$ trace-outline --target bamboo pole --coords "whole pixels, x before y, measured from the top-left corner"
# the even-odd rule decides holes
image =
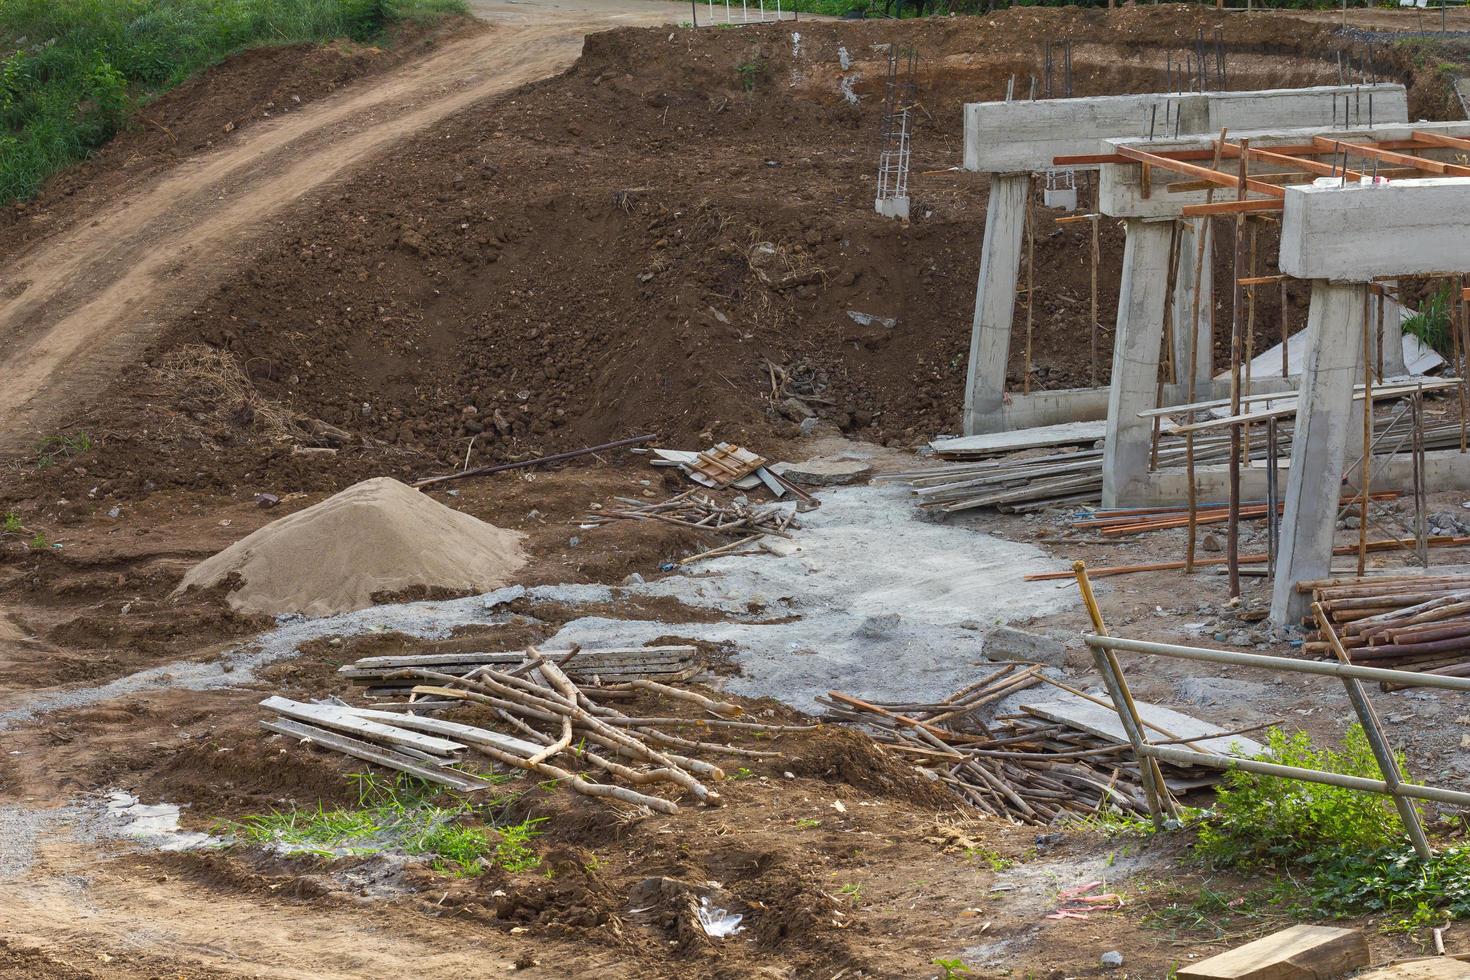
[[[1090,304],[1091,318],[1091,386],[1095,388],[1099,386],[1099,356],[1100,334],[1099,311],[1099,291],[1098,286],[1100,247],[1099,238],[1099,222],[1101,215],[1095,211],[1091,216],[1091,254],[1090,258],[1091,274]]]
[[[1240,415],[1242,339],[1242,311],[1244,288],[1240,285],[1245,258],[1245,215],[1236,215],[1234,230],[1234,246],[1231,339],[1230,414]],[[1229,517],[1227,525],[1227,544],[1229,591],[1232,597],[1240,596],[1239,563],[1240,475],[1243,426],[1232,426],[1229,468]],[[1238,199],[1243,200],[1248,177],[1249,139],[1241,139],[1238,172],[1239,184]],[[1191,533],[1197,524],[1191,511]]]
[[[1034,217],[1035,175],[1031,173],[1028,177],[1025,219],[1025,230],[1027,246],[1026,265],[1025,346],[1022,387],[1024,394],[1029,394],[1033,359],[1034,270],[1035,248],[1035,222]]]
[[[1205,247],[1211,219],[1205,218],[1201,222],[1197,238],[1192,317],[1189,324],[1190,338],[1190,361],[1188,368],[1187,400],[1192,404],[1196,399],[1196,381],[1198,357],[1199,319],[1203,278],[1205,274]],[[1192,431],[1186,433],[1185,455],[1188,505],[1191,514],[1186,549],[1186,571],[1192,573],[1195,567],[1196,529],[1192,516],[1197,503],[1197,490],[1195,477],[1194,438]],[[1214,148],[1213,168],[1218,169],[1228,129],[1222,127]],[[1213,203],[1214,192],[1213,187],[1206,192],[1206,203]],[[1192,409],[1185,420],[1189,425],[1195,421]]]
[[[1369,296],[1365,292],[1363,305],[1362,330],[1363,369],[1365,396],[1363,400],[1362,433],[1362,456],[1360,466],[1360,493],[1359,536],[1357,567],[1357,575],[1365,575],[1367,555],[1367,531],[1369,514],[1372,461],[1373,412],[1372,389],[1372,375],[1368,313]]]
[[[1162,829],[1166,808],[1172,815],[1174,802],[1168,798],[1163,776],[1156,762],[1144,754],[1145,738],[1141,721],[1116,657],[1110,651],[1094,648],[1094,661],[1112,699],[1112,706],[1127,734],[1139,766],[1141,779],[1147,805],[1156,828]],[[1072,567],[1095,632],[1106,637],[1107,629],[1088,577],[1085,563],[1077,560]]]

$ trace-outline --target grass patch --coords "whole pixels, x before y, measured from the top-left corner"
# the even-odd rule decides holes
[[[36,469],[46,469],[64,460],[83,455],[91,450],[94,444],[89,434],[84,431],[76,435],[52,435],[41,440],[36,446]]]
[[[393,21],[427,19],[468,11],[463,0],[0,0],[0,205],[32,197],[52,173],[84,157],[119,131],[136,108],[153,96],[232,53],[253,46],[348,38],[361,42],[377,39]]]
[[[1198,815],[1198,836],[1193,852],[1209,865],[1254,874],[1267,869],[1279,875],[1266,891],[1272,903],[1297,915],[1321,918],[1375,917],[1388,930],[1411,930],[1453,919],[1470,917],[1470,849],[1455,845],[1440,846],[1431,861],[1421,863],[1407,840],[1402,822],[1388,797],[1325,785],[1234,771],[1226,773],[1213,808]],[[1381,775],[1360,725],[1347,731],[1341,750],[1315,746],[1304,733],[1289,735],[1274,729],[1268,735],[1271,762],[1381,780]],[[1398,759],[1401,778],[1409,780],[1403,756]]]
[[[1447,284],[1429,295],[1423,302],[1419,311],[1402,320],[1403,332],[1411,334],[1431,348],[1449,358],[1452,351],[1451,290]]]
[[[435,801],[440,791],[430,784],[401,774],[390,780],[367,773],[353,774],[358,787],[358,806],[347,808],[297,808],[248,817],[222,826],[221,830],[246,843],[324,857],[362,856],[389,852],[428,857],[435,871],[457,877],[475,877],[495,866],[511,872],[535,870],[542,860],[532,844],[543,817],[512,824],[504,818],[511,796],[480,804],[460,800],[446,806]]]

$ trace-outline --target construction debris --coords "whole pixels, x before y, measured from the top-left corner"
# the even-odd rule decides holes
[[[706,558],[729,554],[744,546],[758,544],[767,534],[791,539],[791,530],[800,526],[795,508],[779,504],[752,505],[742,494],[724,504],[699,489],[692,489],[665,501],[654,503],[623,497],[613,498],[622,506],[618,509],[604,509],[593,512],[583,519],[581,526],[587,528],[605,525],[617,520],[656,521],[694,529],[742,536],[736,541],[683,559],[677,564],[685,564]]]
[[[1088,815],[1109,808],[1146,817],[1148,813],[1139,775],[1120,721],[1108,702],[1049,679],[1039,666],[1010,663],[938,703],[871,703],[834,690],[821,699],[827,719],[862,724],[878,740],[926,770],[982,812],[1022,824],[1047,825],[1065,814]],[[1208,745],[1211,751],[1253,754],[1262,748],[1252,741],[1170,710],[1139,702],[1137,706],[1145,726],[1165,740],[1155,744]],[[1017,712],[997,717],[989,726],[979,716],[982,708],[1043,681],[1065,692],[1019,706]],[[1219,775],[1203,768],[1164,766],[1167,787],[1178,794],[1213,784]]]
[[[366,679],[356,672],[382,670],[384,664],[343,668],[356,679],[403,681],[394,692],[418,699],[374,708],[356,708],[341,702],[309,704],[272,696],[261,703],[276,716],[260,723],[267,729],[468,793],[495,785],[469,763],[482,760],[565,782],[575,793],[618,800],[666,814],[677,812],[677,802],[647,790],[654,785],[670,787],[708,805],[719,805],[721,796],[706,784],[725,778],[718,765],[682,754],[687,751],[755,758],[780,757],[778,752],[746,749],[667,734],[663,728],[688,726],[704,734],[724,729],[771,734],[809,729],[735,720],[744,713],[738,705],[642,677],[630,650],[543,652],[531,648],[506,654],[479,654],[480,663],[422,661],[456,654],[409,658],[369,658],[375,660],[421,661]],[[602,699],[640,695],[697,706],[702,717],[631,717],[592,698]],[[421,715],[451,706],[489,709],[487,716],[514,731],[515,735]],[[608,782],[596,782],[585,773],[596,771]],[[656,658],[669,655],[651,647],[645,652]],[[593,686],[607,676],[629,678]],[[689,647],[670,648],[683,657]]]

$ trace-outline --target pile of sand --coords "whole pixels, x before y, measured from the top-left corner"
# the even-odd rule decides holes
[[[357,484],[320,503],[270,523],[191,569],[174,595],[192,587],[210,588],[237,574],[242,584],[226,597],[231,608],[244,613],[330,615],[369,607],[373,595],[421,587],[481,593],[505,585],[526,560],[520,545],[523,534],[502,529],[452,509],[391,478],[374,478]]]

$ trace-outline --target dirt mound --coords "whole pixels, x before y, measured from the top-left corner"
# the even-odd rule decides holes
[[[487,591],[506,584],[526,560],[520,545],[523,534],[501,529],[451,509],[391,478],[376,478],[359,483],[321,502],[273,522],[191,569],[174,595],[191,587],[210,588],[237,575],[241,584],[226,597],[232,608],[247,613],[329,615],[368,607],[376,594],[423,588],[470,592]]]

